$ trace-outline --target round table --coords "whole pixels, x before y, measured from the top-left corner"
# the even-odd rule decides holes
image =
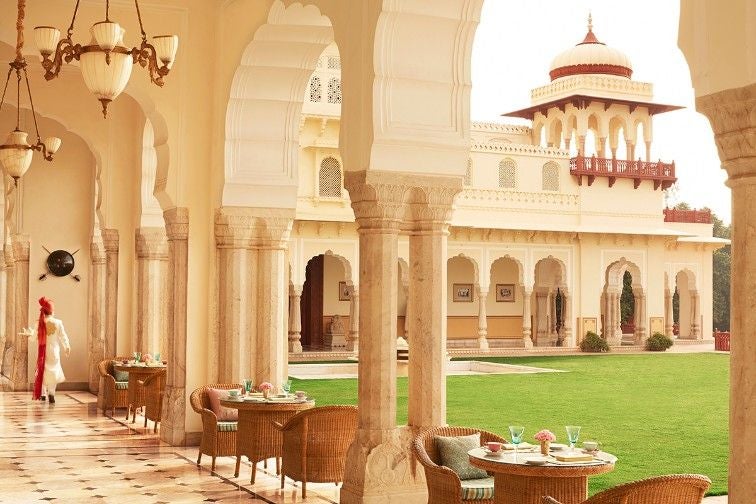
[[[223,407],[238,409],[238,420],[236,448],[236,466],[234,476],[238,478],[240,466],[241,456],[247,456],[253,466],[250,482],[254,484],[257,465],[259,461],[275,457],[278,471],[278,462],[282,452],[283,437],[281,432],[274,427],[273,422],[284,423],[298,412],[312,408],[315,404],[313,400],[284,402],[285,401],[258,401],[221,399],[220,402]]]
[[[579,504],[587,498],[587,477],[613,471],[617,459],[611,454],[600,452],[596,455],[603,460],[588,464],[584,463],[550,463],[538,466],[524,463],[527,457],[541,455],[537,453],[528,453],[518,452],[516,461],[513,452],[507,452],[499,456],[489,455],[482,447],[468,451],[470,464],[494,474],[494,503],[499,504],[541,504],[543,496],[550,496],[565,504]]]
[[[149,376],[153,374],[166,369],[166,365],[137,365],[133,363],[124,364],[114,364],[115,370],[129,373],[128,388],[128,397],[129,405],[127,410],[126,421],[129,417],[129,415],[133,409],[132,423],[135,423],[136,409],[144,405],[144,394],[137,382],[145,379]]]

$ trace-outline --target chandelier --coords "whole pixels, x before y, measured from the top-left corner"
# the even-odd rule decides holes
[[[16,120],[16,127],[8,136],[4,144],[0,145],[0,162],[6,174],[12,177],[16,185],[19,178],[23,176],[30,166],[34,151],[40,151],[45,160],[52,161],[54,155],[60,147],[62,139],[55,137],[48,137],[43,142],[40,136],[26,68],[27,64],[22,54],[24,42],[23,27],[25,0],[18,0],[17,36],[16,53],[15,59],[11,62],[0,102],[0,111],[5,101],[5,97],[11,77],[15,71],[17,85]],[[28,134],[20,129],[20,120],[21,108],[20,99],[23,75],[34,122],[37,142],[31,146],[27,140]]]
[[[88,45],[75,44],[72,40],[74,25],[79,6],[80,0],[76,0],[73,16],[65,38],[61,40],[61,32],[57,28],[46,26],[39,26],[34,29],[36,44],[43,58],[42,65],[45,70],[45,79],[50,80],[58,76],[63,62],[70,63],[73,59],[80,61],[81,71],[87,88],[98,98],[102,105],[103,116],[107,117],[107,105],[122,92],[129,81],[133,64],[138,63],[149,71],[151,81],[158,86],[163,86],[164,82],[163,78],[168,74],[174,62],[178,44],[178,37],[174,35],[165,35],[152,37],[152,45],[147,40],[147,36],[144,30],[138,0],[134,0],[141,33],[141,46],[129,49],[124,46],[123,38],[125,31],[119,24],[109,19],[109,0],[105,1],[105,20],[94,24],[90,29],[92,38]]]

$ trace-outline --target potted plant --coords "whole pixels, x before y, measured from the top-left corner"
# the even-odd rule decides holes
[[[270,391],[273,389],[273,385],[268,382],[264,382],[259,385],[258,389],[263,393],[263,397],[267,399],[269,396]]]
[[[545,428],[534,435],[534,439],[540,442],[540,450],[543,455],[549,455],[550,443],[556,440],[556,436],[550,431]]]

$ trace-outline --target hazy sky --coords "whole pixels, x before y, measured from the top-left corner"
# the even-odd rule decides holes
[[[472,74],[472,120],[515,122],[515,119],[499,117],[501,113],[530,106],[529,89],[547,84],[549,67],[554,56],[581,41],[586,33],[588,11],[593,15],[593,30],[600,41],[627,54],[633,65],[633,80],[654,83],[654,102],[684,105],[686,109],[655,116],[651,160],[675,161],[679,187],[676,201],[686,201],[694,207],[709,206],[726,222],[730,221],[730,190],[723,184],[727,174],[721,168],[710,126],[706,118],[695,111],[694,96],[687,64],[677,45],[679,2],[675,0],[635,0],[629,4],[613,0],[486,0],[473,51]]]

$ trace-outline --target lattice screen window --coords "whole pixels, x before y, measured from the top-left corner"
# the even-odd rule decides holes
[[[316,67],[317,69],[323,68],[324,64],[324,58],[322,57],[320,57],[317,62]]]
[[[342,102],[341,84],[340,79],[336,78],[331,78],[328,83],[328,103],[335,104],[341,104]]]
[[[340,198],[342,195],[342,181],[340,164],[338,160],[330,156],[322,159],[319,172],[319,196],[324,197],[333,197]]]
[[[341,57],[335,56],[330,56],[328,57],[327,68],[330,69],[341,69],[340,58]]]
[[[463,181],[463,185],[466,186],[471,186],[472,184],[472,160],[468,159],[466,171]]]
[[[542,169],[542,190],[555,191],[559,191],[559,166],[555,162],[551,161],[545,164]]]
[[[321,79],[317,76],[313,76],[310,81],[309,92],[309,96],[310,102],[320,102],[322,98],[322,88]]]
[[[505,159],[499,162],[499,188],[515,189],[517,184],[517,169],[515,161],[511,159]]]

